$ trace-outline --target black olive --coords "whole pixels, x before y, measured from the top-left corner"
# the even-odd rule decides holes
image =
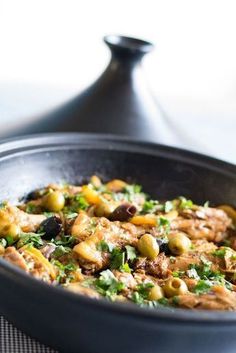
[[[159,248],[160,252],[164,252],[166,256],[167,255],[171,255],[171,252],[168,246],[168,240],[164,238],[157,238],[156,240],[159,246]]]
[[[29,193],[24,197],[24,201],[30,201],[38,199],[40,196],[40,194],[38,190],[33,190],[35,191],[32,191]]]
[[[46,219],[40,224],[39,230],[40,234],[41,232],[44,233],[43,238],[47,240],[52,240],[50,239],[54,238],[61,232],[62,228],[62,223],[61,219],[55,216],[53,216]]]
[[[133,217],[137,210],[135,206],[129,203],[124,203],[119,206],[110,214],[109,219],[112,221],[126,221],[130,218]]]

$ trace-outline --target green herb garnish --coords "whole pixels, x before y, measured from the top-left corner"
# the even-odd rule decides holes
[[[172,299],[172,303],[176,306],[180,305],[179,304],[179,297],[178,296],[174,296]]]
[[[45,234],[43,233],[38,233],[40,234],[32,233],[20,233],[19,235],[19,239],[17,243],[17,248],[19,248],[27,244],[31,244],[33,246],[37,248],[40,248],[42,245],[43,247],[43,240],[40,238]]]
[[[123,190],[124,193],[127,193],[131,195],[139,193],[141,193],[142,189],[142,186],[137,184],[132,184],[134,185],[126,185]]]
[[[193,205],[193,202],[191,200],[185,199],[187,198],[180,196],[182,197],[179,197],[180,202],[179,207],[179,208],[184,209],[191,209]]]
[[[114,248],[112,251],[111,256],[111,261],[110,265],[111,269],[121,269],[125,262],[125,252],[124,252],[118,248]]]
[[[122,272],[131,273],[131,269],[128,263],[127,262],[123,264],[120,268],[120,269]]]
[[[72,247],[74,246],[76,242],[76,238],[73,236],[67,235],[63,235],[59,238],[61,239],[54,239],[54,237],[51,241],[52,243],[56,245],[60,245],[65,246]]]
[[[111,253],[114,248],[114,245],[103,240],[102,240],[98,243],[97,248],[97,250],[106,252],[110,252]]]
[[[158,201],[152,200],[148,200],[144,202],[142,210],[141,214],[142,213],[154,213],[156,210],[157,206],[159,203]]]
[[[72,197],[71,196],[67,198],[68,202],[68,206],[66,206],[64,210],[67,215],[67,219],[69,217],[74,218],[80,209],[81,210],[87,210],[88,206],[89,208],[89,204],[86,200],[83,195],[79,194],[76,195]],[[72,215],[74,216],[71,216]]]
[[[29,203],[28,203],[26,207],[26,210],[24,210],[28,213],[32,214],[36,213],[37,209],[37,206],[35,204]]]
[[[131,296],[132,301],[139,305],[141,305],[145,303],[145,302],[148,298],[149,292],[152,287],[154,287],[154,284],[150,282],[146,283],[144,283],[137,285],[137,288],[135,292],[133,292],[132,297]]]
[[[119,294],[125,287],[125,285],[121,282],[117,280],[113,273],[109,270],[105,270],[100,273],[100,278],[96,279],[94,283],[97,290],[100,294],[107,297],[112,300],[114,299],[115,295]]]
[[[72,213],[67,213],[66,216],[67,219],[72,219],[78,216],[78,213],[74,212],[70,212]]]
[[[6,241],[7,241],[7,245],[10,246],[17,241],[11,236],[9,235],[5,237]]]
[[[178,278],[184,275],[185,273],[185,271],[184,271],[176,270],[178,271],[173,271],[172,274],[173,277],[177,277]]]
[[[220,248],[222,249],[218,249],[213,252],[213,255],[220,258],[224,258],[226,254],[227,249],[225,248]]]
[[[197,294],[203,294],[209,292],[210,288],[211,290],[212,284],[209,280],[200,280],[197,284],[193,289],[193,292]]]
[[[130,259],[131,262],[136,259],[137,255],[136,250],[135,248],[129,245],[127,245],[125,246],[126,252],[127,261],[129,261]]]
[[[168,234],[170,230],[170,221],[166,218],[162,216],[160,216],[159,218],[158,216],[157,223],[158,231],[159,231],[163,234]]]
[[[59,282],[64,282],[65,279],[69,281],[69,280],[73,278],[70,276],[70,272],[75,271],[76,269],[76,267],[74,263],[69,263],[65,265],[60,262],[61,261],[56,260],[52,260],[52,264],[57,267],[58,271],[58,276],[57,274],[56,280]]]
[[[58,245],[60,246],[57,246],[55,250],[54,250],[52,254],[54,258],[58,258],[62,256],[71,252],[71,248],[62,246],[63,245]]]

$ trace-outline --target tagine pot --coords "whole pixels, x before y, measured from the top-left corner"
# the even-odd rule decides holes
[[[129,37],[111,35],[104,38],[105,43],[107,44],[111,52],[111,59],[106,69],[94,83],[80,94],[47,114],[29,124],[16,132],[17,135],[30,133],[53,132],[86,132],[109,133],[129,136],[144,140],[149,140],[157,142],[164,142],[165,138],[165,123],[157,103],[150,91],[143,72],[141,63],[143,57],[153,49],[153,44],[149,42]]]

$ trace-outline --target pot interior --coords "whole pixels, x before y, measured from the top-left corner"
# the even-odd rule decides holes
[[[104,181],[114,178],[122,179],[142,185],[144,190],[154,198],[161,200],[174,198],[178,196],[184,196],[191,199],[195,202],[202,204],[208,200],[212,205],[226,203],[235,204],[236,178],[231,165],[208,158],[172,148],[158,146],[146,144],[130,143],[116,140],[115,142],[102,140],[102,143],[94,137],[86,145],[81,142],[79,133],[74,143],[66,137],[62,141],[53,143],[55,137],[47,137],[47,142],[39,146],[33,138],[31,146],[24,147],[24,139],[20,143],[20,147],[13,148],[10,142],[8,150],[1,154],[0,149],[0,199],[15,202],[21,197],[33,190],[53,182],[79,183],[96,173]]]

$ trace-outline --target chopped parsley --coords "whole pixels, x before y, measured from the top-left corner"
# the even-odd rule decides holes
[[[173,277],[180,277],[184,275],[185,273],[185,271],[176,270],[178,271],[173,271],[172,274]]]
[[[83,195],[79,194],[76,195],[72,197],[71,196],[67,198],[68,202],[68,206],[65,207],[65,212],[67,215],[67,219],[68,217],[68,216],[72,218],[76,216],[77,212],[80,210],[87,210],[88,206],[89,208],[89,204],[86,200]],[[71,216],[72,215],[74,216]]]
[[[62,256],[71,252],[71,248],[62,246],[63,245],[58,245],[60,246],[57,246],[55,250],[54,250],[52,255],[53,255],[54,258],[58,258]]]
[[[123,190],[123,192],[131,195],[141,193],[142,189],[141,185],[135,184],[131,184],[133,185],[126,185]]]
[[[70,212],[72,213],[68,213],[66,216],[67,219],[72,219],[78,216],[78,213],[74,212]]]
[[[122,268],[122,267],[125,263],[125,252],[121,250],[118,248],[114,248],[112,251],[111,256],[111,260],[110,265],[111,269],[118,269]]]
[[[94,283],[97,290],[100,294],[107,297],[112,300],[114,299],[115,295],[119,294],[125,287],[125,285],[121,282],[117,280],[113,273],[109,270],[105,270],[100,273],[100,278],[96,279]]]
[[[10,246],[16,242],[16,240],[11,236],[9,235],[5,237],[6,241],[7,241],[7,245]]]
[[[32,214],[36,213],[37,209],[37,206],[36,205],[32,203],[28,203],[26,207],[26,210],[24,210],[28,213]]]
[[[209,280],[200,280],[193,289],[193,292],[197,294],[203,294],[209,292],[210,288],[211,290],[212,284]]]
[[[48,218],[55,216],[55,213],[53,212],[43,212],[44,215]]]
[[[125,251],[119,248],[114,248],[113,245],[106,242],[102,240],[99,244],[98,243],[97,249],[101,251],[106,251],[110,253],[111,254],[110,261],[110,265],[111,269],[117,269],[123,272],[126,272],[131,273],[131,269],[129,265],[128,261],[132,262],[137,256],[135,248],[129,245],[125,246]]]
[[[158,216],[157,223],[157,227],[159,231],[163,234],[168,234],[170,230],[170,221],[166,218],[162,216],[160,216],[159,218]]]
[[[210,286],[215,285],[224,285],[227,289],[231,289],[232,287],[230,282],[229,282],[225,279],[225,275],[223,274],[219,271],[212,270],[212,263],[203,257],[201,257],[202,265],[195,264],[191,264],[187,273],[190,278],[200,279],[194,290],[195,293],[202,292]]]
[[[143,205],[143,207],[141,213],[154,213],[156,211],[157,207],[157,206],[159,203],[158,201],[152,200],[146,200]]]
[[[73,247],[75,245],[76,239],[74,236],[70,235],[63,235],[59,238],[61,239],[52,239],[51,242],[56,245],[60,245],[64,246]]]
[[[98,243],[97,248],[97,250],[107,252],[112,252],[112,251],[114,247],[114,245],[103,240],[102,240]]]
[[[118,201],[124,199],[132,203],[136,201],[137,200],[137,196],[143,196],[145,200],[146,196],[142,191],[142,187],[140,185],[134,184],[132,185],[126,185],[122,191],[122,192],[117,193],[113,193],[113,196],[116,201]]]
[[[136,291],[133,292],[132,297],[132,301],[139,305],[141,305],[145,303],[145,302],[148,298],[149,293],[150,289],[154,286],[154,284],[150,282],[146,283],[144,283],[137,285],[137,287]]]
[[[218,271],[213,271],[211,268],[212,263],[210,262],[206,262],[208,263],[203,263],[202,265],[192,264],[189,266],[189,270],[195,269],[196,272],[200,279],[205,280],[209,280],[221,282],[224,278],[224,275],[222,274]]]
[[[43,241],[41,237],[42,235],[43,237],[44,233],[38,233],[40,234],[32,233],[22,233],[19,235],[19,239],[17,243],[17,248],[19,248],[27,244],[31,244],[33,246],[37,248],[40,248],[42,245],[43,247]]]
[[[224,258],[226,254],[227,248],[222,248],[215,250],[213,253],[213,255],[220,258]]]
[[[120,269],[122,272],[131,273],[131,269],[128,263],[127,262],[123,264],[120,268]]]
[[[176,306],[180,305],[179,304],[179,297],[178,296],[174,296],[172,299],[172,303]]]
[[[56,269],[57,267],[58,273],[56,279],[59,282],[64,282],[65,280],[69,280],[68,281],[74,277],[70,276],[70,272],[75,271],[76,269],[76,265],[73,263],[69,263],[65,265],[61,263],[61,262],[57,260],[53,260],[52,262],[55,267],[56,265]]]
[[[137,255],[136,250],[135,248],[129,245],[127,245],[125,246],[126,252],[127,261],[129,261],[130,259],[131,262],[136,259]]]
[[[187,198],[180,196],[182,197],[179,197],[180,202],[179,207],[181,209],[191,209],[193,205],[193,202],[191,200],[185,199]]]

